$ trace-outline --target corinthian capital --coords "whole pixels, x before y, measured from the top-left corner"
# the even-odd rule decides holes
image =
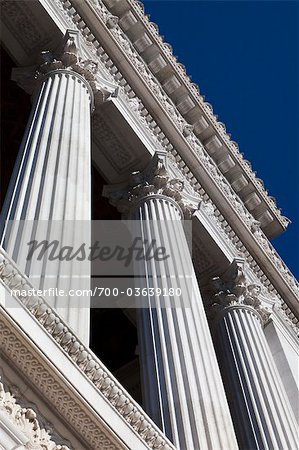
[[[98,63],[90,59],[85,59],[80,45],[79,34],[78,30],[67,30],[62,43],[56,52],[43,51],[40,56],[40,65],[32,67],[14,68],[12,74],[12,79],[17,82],[20,87],[30,94],[32,94],[34,90],[41,80],[49,73],[57,70],[66,71],[71,71],[81,76],[83,81],[85,81],[90,90],[96,104],[105,102],[109,97],[117,96],[117,91],[116,87],[101,86],[97,79]]]
[[[74,30],[67,30],[61,47],[54,56],[50,51],[45,51],[41,53],[41,63],[36,72],[37,79],[39,76],[54,70],[63,69],[70,69],[82,75],[87,81],[92,82],[95,80],[94,76],[97,71],[97,63],[89,59],[85,61],[80,55],[81,51],[78,31]]]
[[[136,171],[131,174],[128,184],[119,186],[104,186],[103,195],[109,198],[111,203],[118,208],[119,211],[123,213],[129,212],[143,198],[153,195],[159,195],[168,197],[177,203],[181,210],[184,218],[190,218],[195,208],[188,204],[184,199],[184,183],[181,179],[175,178],[171,178],[167,170],[166,153],[159,150],[155,154],[147,168],[143,171]]]
[[[250,307],[254,309],[264,325],[268,320],[271,313],[269,306],[263,303],[261,294],[263,290],[259,284],[251,283],[247,278],[245,273],[244,260],[237,257],[222,277],[216,277],[212,279],[212,288],[213,294],[211,300],[212,317],[218,314],[216,313],[222,311],[226,308],[238,306]]]

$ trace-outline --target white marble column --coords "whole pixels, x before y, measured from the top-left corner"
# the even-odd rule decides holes
[[[238,448],[227,402],[200,293],[194,271],[182,223],[181,182],[168,179],[161,161],[153,176],[132,189],[129,194],[129,199],[134,205],[132,216],[136,222],[136,234],[149,242],[156,240],[157,246],[162,246],[171,253],[171,257],[160,261],[155,260],[141,261],[137,274],[145,276],[137,279],[137,285],[142,288],[153,288],[155,295],[146,297],[144,308],[138,309],[139,298],[136,298],[138,322],[139,346],[145,408],[161,428],[173,441],[176,447],[181,450],[233,450]],[[157,288],[164,289],[166,294],[170,288],[181,288],[182,296],[157,295]]]
[[[234,287],[225,287],[217,294],[214,306],[217,310],[215,329],[215,339],[221,367],[225,382],[239,445],[241,450],[286,450],[292,450],[298,448],[298,430],[295,418],[263,331],[263,323],[268,319],[268,314],[264,311],[258,298],[260,290],[259,286],[247,284],[240,276]]]
[[[91,152],[90,119],[93,106],[93,93],[86,75],[91,76],[91,72],[79,60],[76,43],[77,35],[75,31],[66,34],[64,50],[56,60],[45,52],[45,62],[38,68],[38,87],[35,96],[32,110],[8,193],[2,219],[13,221],[6,225],[3,235],[3,245],[19,266],[32,280],[36,288],[43,289],[54,287],[65,289],[67,296],[63,298],[58,296],[46,296],[48,302],[52,304],[85,343],[89,343],[89,297],[68,296],[68,288],[88,288],[90,283],[89,263],[84,265],[84,269],[70,261],[63,269],[59,260],[49,266],[47,261],[37,264],[26,259],[28,252],[28,240],[58,239],[60,247],[64,245],[76,245],[83,241],[88,243],[91,214]]]

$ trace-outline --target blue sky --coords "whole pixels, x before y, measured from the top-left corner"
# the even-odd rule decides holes
[[[148,0],[144,2],[146,13],[151,15],[151,20],[157,24],[166,42],[172,45],[174,53],[187,68],[187,72],[199,86],[207,101],[211,103],[219,119],[226,124],[227,130],[251,163],[259,178],[262,178],[270,195],[274,196],[283,213],[293,221],[286,232],[272,242],[293,273],[299,278],[299,97],[299,3],[295,1],[197,1]]]

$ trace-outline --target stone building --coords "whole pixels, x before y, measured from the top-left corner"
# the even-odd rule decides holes
[[[0,449],[89,450],[93,449],[220,450],[296,450],[298,443],[298,284],[270,242],[287,228],[288,222],[227,133],[186,72],[145,14],[142,4],[135,0],[51,0],[19,1],[3,0],[1,4],[2,119],[4,168],[2,179],[3,204],[1,226],[2,245],[0,256],[0,346]],[[23,257],[24,243],[45,233],[49,237],[54,227],[60,243],[71,235],[76,242],[89,237],[91,221],[118,223],[132,217],[143,243],[155,239],[164,247],[171,249],[171,258],[144,260],[135,269],[134,287],[124,288],[126,298],[143,291],[144,308],[133,308],[125,302],[117,308],[95,304],[92,293],[82,304],[80,296],[71,296],[69,289],[61,307],[58,291],[61,287],[98,288],[91,263],[78,267],[73,260],[67,265],[67,277],[59,260],[36,264]],[[183,227],[192,225],[192,237]],[[48,288],[48,296],[37,292]]]

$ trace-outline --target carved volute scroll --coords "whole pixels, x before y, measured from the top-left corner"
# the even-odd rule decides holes
[[[38,66],[17,68],[13,69],[12,78],[22,88],[28,93],[32,94],[37,88],[47,74],[57,71],[61,71],[72,72],[81,78],[86,85],[90,92],[91,100],[91,110],[93,111],[98,104],[101,104],[110,98],[117,95],[117,89],[113,89],[100,85],[97,79],[98,66],[98,62],[91,59],[84,59],[82,56],[83,53],[80,45],[79,30],[68,30],[66,32],[61,46],[56,52],[44,51],[40,54],[40,62]]]
[[[166,153],[162,151],[156,152],[150,163],[145,170],[132,172],[127,184],[105,186],[102,194],[110,199],[110,203],[117,207],[120,212],[127,214],[145,197],[153,195],[159,195],[167,197],[175,201],[181,211],[182,217],[187,219],[191,218],[195,208],[187,202],[184,196],[184,181],[178,178],[172,178],[167,170]]]
[[[210,301],[210,313],[212,318],[215,318],[224,312],[228,307],[250,307],[257,314],[263,325],[267,323],[271,314],[271,309],[262,300],[261,295],[262,289],[259,284],[251,283],[246,277],[243,259],[236,258],[231,265],[227,272],[221,277],[217,277],[213,278],[211,283],[213,292],[213,295]]]

